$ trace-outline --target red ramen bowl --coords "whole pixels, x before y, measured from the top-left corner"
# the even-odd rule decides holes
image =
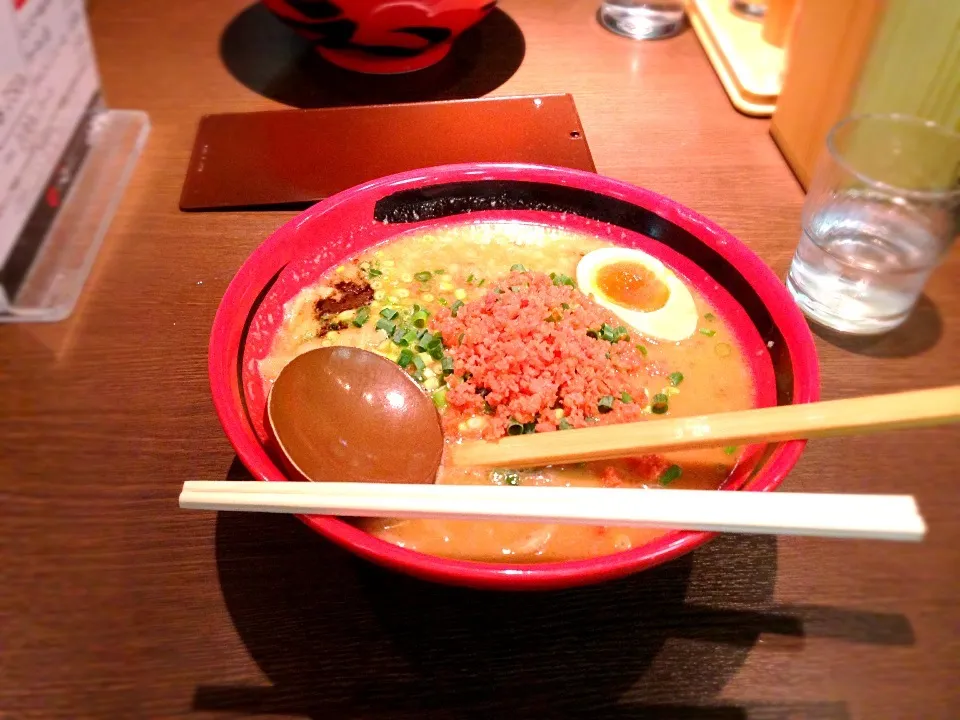
[[[316,52],[332,63],[349,70],[366,73],[387,74],[411,72],[423,69],[441,60],[450,51],[453,41],[463,32],[486,16],[496,5],[496,0],[402,0],[391,2],[380,0],[262,0],[263,4],[282,22],[313,43]]]
[[[725,315],[749,358],[760,406],[812,402],[819,396],[819,373],[814,344],[806,322],[777,277],[756,255],[714,223],[684,207],[650,191],[590,173],[552,167],[511,164],[471,164],[424,169],[379,179],[330,197],[287,222],[254,251],[228,287],[215,318],[209,350],[209,371],[215,408],[226,433],[242,462],[258,481],[287,481],[269,445],[262,421],[265,398],[257,361],[265,356],[281,323],[283,304],[343,260],[401,233],[470,221],[523,221],[589,234],[656,255],[680,273]],[[396,546],[335,517],[303,515],[300,519],[324,537],[366,559],[427,580],[480,588],[513,589],[551,589],[598,582],[647,569],[689,552],[714,537],[710,533],[672,531],[642,546],[614,554],[581,560],[527,564],[489,563],[442,558]],[[755,448],[750,462],[743,462],[721,491],[767,492],[779,486],[800,455],[805,443],[792,441]]]

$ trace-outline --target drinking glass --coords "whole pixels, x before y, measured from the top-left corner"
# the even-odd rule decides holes
[[[960,232],[960,134],[932,122],[901,115],[862,115],[844,119],[830,131],[803,208],[801,238],[785,284],[804,313],[814,321],[840,332],[866,335],[888,331],[903,323],[916,303],[927,279]]]
[[[684,28],[684,0],[660,2],[647,2],[636,0],[605,0],[601,3],[597,18],[603,26],[614,33],[636,39],[655,39],[674,36]]]

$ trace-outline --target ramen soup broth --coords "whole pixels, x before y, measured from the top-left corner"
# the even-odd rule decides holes
[[[285,304],[283,324],[259,370],[267,387],[294,356],[321,346],[346,345],[364,348],[403,363],[438,404],[448,445],[465,438],[495,439],[506,434],[559,431],[590,425],[740,410],[756,406],[751,372],[731,328],[704,297],[668,269],[635,264],[636,254],[594,237],[530,224],[487,223],[454,225],[438,230],[402,235],[335,268]],[[603,555],[635,547],[663,534],[664,530],[507,522],[453,521],[425,519],[362,519],[354,521],[371,534],[397,545],[440,556],[487,561],[522,562],[555,561]],[[716,448],[521,471],[441,466],[436,483],[716,489],[729,477],[741,455],[741,448]],[[681,340],[663,338],[685,326],[693,332]],[[594,269],[588,261],[596,257],[604,261]]]

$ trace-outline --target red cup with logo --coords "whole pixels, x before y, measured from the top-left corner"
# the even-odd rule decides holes
[[[317,52],[328,61],[349,70],[366,73],[387,74],[410,72],[425,68],[441,60],[450,51],[453,41],[463,32],[486,16],[496,6],[496,0],[262,0],[263,4],[283,22],[299,34],[312,42]]]

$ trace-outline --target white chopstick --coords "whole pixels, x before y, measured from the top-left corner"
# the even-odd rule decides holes
[[[715,532],[813,536],[908,541],[920,541],[927,531],[913,496],[810,493],[729,492],[694,490],[659,490],[565,487],[527,487],[452,485],[405,485],[401,484],[186,481],[178,503],[182,509],[310,514],[362,517],[432,518],[542,522],[711,531]]]

